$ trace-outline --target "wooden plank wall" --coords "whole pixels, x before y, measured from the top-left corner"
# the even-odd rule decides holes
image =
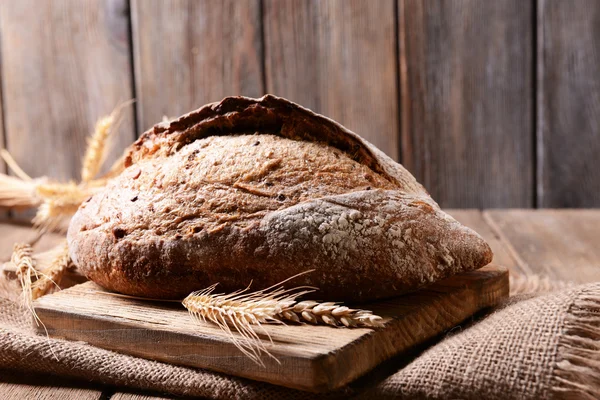
[[[25,171],[32,176],[48,175],[60,179],[79,179],[81,161],[86,145],[86,140],[98,118],[109,113],[120,103],[134,98],[132,86],[129,16],[126,0],[20,0],[0,2],[0,27],[2,70],[2,91],[6,147]],[[114,146],[121,149],[134,139],[133,108],[129,107]]]
[[[596,0],[579,0],[575,2],[556,0],[538,0],[537,27],[537,61],[537,93],[538,175],[537,206],[542,207],[596,207],[600,206],[600,61],[600,2]]]
[[[64,179],[77,178],[85,140],[97,118],[128,98],[137,98],[122,126],[117,146],[121,148],[164,116],[173,117],[228,95],[259,96],[267,92],[289,98],[337,120],[368,139],[412,171],[443,207],[465,208],[516,207],[600,207],[600,175],[596,158],[600,151],[600,51],[600,1],[524,0],[377,0],[22,0],[0,2],[2,142],[28,173]]]
[[[401,0],[399,10],[400,32],[400,65],[402,121],[402,152],[404,164],[442,205],[453,207],[467,205],[475,207],[530,207],[533,200],[533,144],[532,3],[520,0],[484,1]]]

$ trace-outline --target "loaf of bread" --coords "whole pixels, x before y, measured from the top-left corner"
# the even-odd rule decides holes
[[[363,139],[337,123],[284,99],[268,95],[258,99],[232,97],[210,104],[170,122],[160,124],[143,134],[128,150],[123,172],[82,205],[72,220],[67,234],[71,257],[85,275],[105,288],[130,295],[157,298],[182,298],[194,291],[218,282],[221,291],[227,292],[245,287],[252,281],[252,289],[265,288],[301,272],[315,270],[289,281],[290,286],[308,285],[320,288],[314,296],[324,300],[365,301],[398,295],[457,273],[482,267],[491,261],[492,251],[481,237],[442,211],[410,173]]]

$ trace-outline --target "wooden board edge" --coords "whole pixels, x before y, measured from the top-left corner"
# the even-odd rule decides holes
[[[119,317],[104,318],[98,315],[91,317],[81,313],[56,310],[46,306],[43,302],[35,302],[34,307],[37,315],[44,324],[37,327],[38,334],[46,335],[47,331],[50,337],[66,340],[83,342],[101,349],[150,360],[191,368],[201,368],[196,365],[179,362],[173,364],[173,359],[148,354],[139,350],[134,346],[115,346],[116,341],[111,341],[110,338],[82,337],[81,332],[93,327],[100,319],[106,324],[104,329],[117,331],[125,329],[132,330],[151,331],[153,335],[158,336],[162,333],[168,332],[168,336],[172,338],[180,335],[187,338],[186,334],[166,330],[145,328],[141,329],[125,319],[121,321],[114,321]],[[313,382],[320,382],[316,385],[325,387],[321,382],[325,379],[322,374],[318,357],[291,357],[297,367],[310,372],[309,376],[305,375],[303,379],[286,379],[285,387],[306,391],[314,392]],[[267,374],[258,377],[253,369],[238,369],[234,370],[213,365],[205,370],[268,383],[284,387],[282,379],[269,379]],[[67,334],[65,329],[56,329],[52,321],[56,319],[63,319],[67,317],[75,325],[79,335],[75,337]],[[263,360],[267,366],[267,370],[275,370],[278,364],[266,356]],[[229,342],[214,340],[216,346],[223,345],[234,346]],[[212,337],[207,337],[205,345],[209,345]],[[278,356],[280,361],[284,361],[284,356]],[[105,344],[110,341],[110,348]],[[244,357],[240,352],[240,357]]]
[[[395,328],[391,329],[373,330],[356,341],[341,348],[337,351],[304,358],[294,358],[294,363],[304,363],[303,370],[310,372],[297,381],[287,379],[284,384],[274,373],[275,378],[257,377],[255,373],[242,373],[238,370],[221,369],[212,365],[210,371],[218,372],[316,393],[323,393],[338,389],[367,373],[382,362],[439,334],[440,330],[430,326],[424,332],[414,332],[413,328],[419,324],[419,318],[410,313],[388,323]],[[431,315],[436,315],[439,298],[448,291],[442,288],[450,286],[456,291],[456,285],[460,285],[459,291],[451,294],[454,303],[463,304],[458,313],[444,325],[444,330],[450,329],[482,309],[495,305],[508,295],[508,269],[495,266],[488,267],[458,275],[437,283],[426,289],[431,294],[425,295],[420,291],[412,295],[426,299],[425,307]],[[74,324],[79,332],[93,327],[102,317],[56,310],[46,305],[43,297],[34,303],[35,310],[53,337],[71,340],[83,341],[100,348],[106,348],[101,338],[93,336],[86,338],[64,335],[64,328],[62,334],[52,335],[54,328],[52,320],[67,317]],[[129,355],[169,363],[173,362],[167,357],[150,356],[129,346],[115,349],[113,340],[110,351],[117,351]],[[118,317],[105,318],[108,330],[134,329],[147,331],[148,328],[141,329],[125,319],[119,322]],[[367,364],[368,368],[356,369],[348,368],[352,363],[358,346],[362,348],[361,352],[372,355]],[[400,330],[406,335],[411,336],[410,343],[404,343],[395,330]],[[491,285],[486,296],[481,296],[481,288],[486,285]],[[158,336],[163,329],[151,329]],[[168,331],[170,335],[177,335],[177,332]],[[480,278],[482,273],[488,276],[484,279]],[[464,304],[470,304],[470,308],[464,308]],[[39,327],[41,334],[45,328]],[[189,367],[198,368],[190,363]],[[368,351],[364,351],[364,346],[368,347]],[[222,342],[215,340],[216,345]]]
[[[434,337],[443,334],[431,327],[417,335],[410,328],[419,325],[419,315],[412,313],[389,322],[395,329],[386,329],[374,330],[360,339],[341,348],[338,352],[319,357],[319,370],[329,379],[314,388],[318,392],[326,392],[338,389],[348,384],[369,372],[382,362],[406,351],[411,347],[421,344]],[[507,268],[491,264],[480,269],[451,277],[443,281],[434,284],[425,290],[435,291],[439,287],[454,283],[458,278],[462,279],[472,277],[478,287],[473,287],[467,283],[457,292],[452,294],[453,301],[461,303],[462,307],[457,309],[458,313],[453,318],[444,324],[443,331],[453,328],[481,310],[495,306],[509,297],[509,274]],[[359,344],[362,348],[362,352],[373,355],[373,359],[369,361],[370,368],[365,371],[346,367],[352,365],[355,349]],[[432,297],[425,306],[432,315],[436,314],[437,299]],[[399,330],[413,336],[410,345],[400,340],[397,334]],[[482,280],[478,279],[483,272],[488,276]],[[382,348],[389,349],[388,353],[382,353]],[[364,351],[364,346],[369,347],[369,351]],[[489,285],[483,293],[482,287]],[[472,307],[465,308],[465,304]],[[382,342],[387,345],[381,347]]]

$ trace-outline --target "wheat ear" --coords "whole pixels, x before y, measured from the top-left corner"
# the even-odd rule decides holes
[[[111,114],[97,121],[93,134],[89,137],[88,144],[82,163],[82,171],[81,173],[83,182],[88,182],[95,178],[99,171],[106,155],[106,150],[108,146],[108,142],[110,131],[115,119],[115,115]]]
[[[259,365],[264,365],[260,357],[262,352],[276,360],[266,348],[253,326],[261,327],[263,332],[271,341],[269,334],[261,326],[265,323],[281,323],[277,316],[285,309],[295,303],[295,299],[299,296],[313,291],[313,289],[305,290],[299,289],[285,290],[279,287],[269,291],[264,290],[255,292],[247,293],[249,287],[229,294],[213,294],[217,284],[200,291],[194,292],[184,299],[182,303],[196,320],[204,322],[212,322],[228,334],[233,344],[243,353]],[[235,336],[230,328],[238,332],[241,338]]]
[[[315,301],[296,301],[300,296],[316,291],[311,287],[299,287],[291,289],[285,289],[281,286],[286,280],[269,288],[253,292],[248,292],[250,285],[246,289],[227,294],[214,294],[217,284],[211,286],[203,290],[192,293],[183,300],[183,304],[197,321],[212,322],[228,334],[234,345],[257,364],[265,366],[260,357],[263,353],[278,361],[267,349],[256,331],[255,326],[261,328],[262,332],[271,340],[270,336],[261,325],[266,323],[303,322],[314,324],[325,324],[333,326],[360,327],[378,327],[383,326],[383,319],[365,310],[350,309],[337,303],[319,303]],[[239,336],[233,334],[232,328],[238,332]]]
[[[80,203],[75,203],[59,199],[47,199],[39,206],[35,216],[32,221],[35,227],[39,229],[43,232],[55,230],[61,225],[61,223],[74,214],[77,210]]]
[[[13,248],[13,252],[11,258],[11,263],[15,266],[18,279],[22,289],[22,303],[31,313],[35,315],[32,305],[32,284],[38,276],[38,274],[34,267],[33,252],[31,245],[24,243],[16,243]]]
[[[49,251],[34,256],[36,263],[36,269],[41,272],[39,277],[32,285],[32,301],[50,292],[53,287],[59,288],[60,283],[67,270],[73,265],[68,250],[68,245],[66,240]]]
[[[59,360],[52,347],[49,337],[47,329],[45,325],[38,316],[32,303],[33,299],[32,293],[33,291],[33,284],[39,277],[45,275],[36,270],[33,255],[33,250],[31,244],[21,243],[15,243],[10,261],[15,265],[17,275],[22,289],[22,304],[32,316],[35,322],[38,326],[42,326],[49,341],[48,344],[50,351],[55,359]]]
[[[353,309],[334,302],[327,302],[321,303],[310,300],[296,302],[294,305],[283,310],[278,316],[278,318],[299,323],[304,322],[312,324],[325,324],[338,327],[343,326],[350,328],[355,327],[361,327],[376,328],[384,326],[383,318],[373,314],[368,310]]]
[[[86,183],[90,182],[96,178],[104,162],[110,147],[110,140],[112,132],[115,132],[121,120],[121,111],[127,106],[133,103],[133,99],[121,104],[114,109],[110,115],[103,117],[96,122],[94,131],[88,140],[87,148],[82,163],[82,171],[81,169],[82,182]]]

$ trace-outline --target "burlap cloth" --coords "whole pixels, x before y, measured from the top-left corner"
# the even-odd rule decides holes
[[[304,399],[330,397],[383,398],[468,399],[534,399],[565,398],[600,399],[600,282],[573,287],[564,287],[542,294],[539,290],[556,288],[553,284],[540,285],[539,281],[516,284],[521,292],[539,291],[535,294],[517,296],[475,322],[454,329],[423,352],[411,358],[404,356],[387,363],[377,371],[337,392],[321,396],[201,370],[174,366],[103,350],[83,343],[52,339],[36,335],[29,317],[12,301],[0,298],[0,368],[47,373],[101,383],[179,395],[198,396],[217,399]]]

